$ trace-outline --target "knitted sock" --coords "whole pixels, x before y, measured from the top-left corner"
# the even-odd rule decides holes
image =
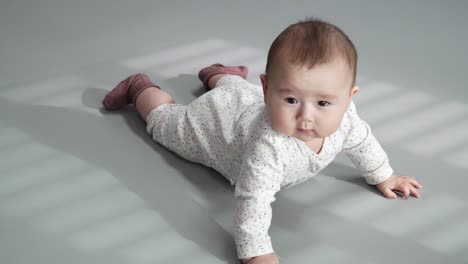
[[[155,87],[160,89],[160,87],[152,83],[150,79],[147,75],[141,73],[137,73],[130,76],[123,80],[104,97],[102,103],[107,110],[115,110],[120,108],[128,104],[135,104],[138,95],[146,89],[150,87]]]
[[[228,74],[241,76],[242,78],[246,79],[246,78],[248,74],[248,67],[244,66],[226,66],[222,64],[217,63],[210,66],[206,67],[201,70],[200,71],[198,75],[199,78],[208,89],[208,82],[211,77],[217,74]]]

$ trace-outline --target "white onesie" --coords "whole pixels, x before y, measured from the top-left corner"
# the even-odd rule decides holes
[[[147,119],[147,132],[151,134],[154,140],[186,159],[199,163],[217,170],[235,186],[236,209],[234,223],[235,227],[234,236],[239,258],[247,258],[273,252],[271,240],[268,234],[272,214],[271,203],[275,201],[276,192],[307,180],[326,167],[339,152],[344,152],[354,163],[368,183],[374,185],[384,181],[393,174],[386,154],[371,132],[370,127],[357,115],[354,103],[351,103],[337,131],[325,138],[321,151],[315,154],[304,142],[293,137],[283,135],[272,129],[263,99],[262,88],[249,82],[238,76],[227,75],[219,79],[215,89],[201,96],[188,105],[172,104],[165,104],[151,111]]]

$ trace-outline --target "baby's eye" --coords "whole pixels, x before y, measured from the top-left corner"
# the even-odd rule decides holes
[[[326,101],[319,101],[318,104],[319,106],[324,107],[330,105],[330,103]]]
[[[289,104],[297,104],[298,102],[298,100],[294,98],[290,97],[289,97],[285,99]]]

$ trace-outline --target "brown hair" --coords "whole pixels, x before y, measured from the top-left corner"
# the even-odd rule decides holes
[[[284,56],[290,63],[301,66],[307,66],[308,69],[312,69],[314,66],[331,62],[337,58],[344,59],[352,72],[352,87],[355,85],[357,64],[357,52],[352,42],[344,32],[336,26],[316,18],[308,18],[304,20],[291,25],[279,34],[273,42],[269,50],[266,67],[266,74],[271,73],[272,63],[280,56]]]

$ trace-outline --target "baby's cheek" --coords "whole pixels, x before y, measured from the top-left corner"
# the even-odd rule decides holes
[[[328,136],[334,133],[339,127],[340,123],[341,123],[339,119],[334,118],[330,118],[326,120],[321,127],[322,128],[320,132],[321,132],[322,135],[320,136],[324,137]]]
[[[276,122],[273,123],[273,127],[276,131],[289,136],[293,134],[295,130],[294,128],[295,127],[290,124],[291,122],[287,119],[277,119]]]
[[[294,132],[295,123],[294,122],[294,115],[293,115],[286,110],[278,109],[276,109],[269,114],[271,114],[271,118],[272,126],[275,130],[281,133],[288,135]]]
[[[284,131],[284,121],[281,116],[273,114],[274,115],[270,115],[271,122],[272,128],[276,131],[281,133],[285,133],[287,131]]]

